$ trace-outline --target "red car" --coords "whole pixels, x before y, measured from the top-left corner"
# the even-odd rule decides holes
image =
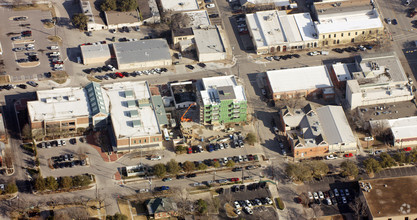
[[[188,154],[192,154],[192,148],[190,146],[187,151]]]
[[[407,147],[402,150],[406,151],[411,151],[413,149],[411,147]]]
[[[117,74],[115,75],[121,78],[125,77],[124,76],[122,73],[118,72],[114,73]]]
[[[238,182],[239,180],[239,178],[231,178],[230,181],[233,182]]]
[[[349,154],[344,154],[344,157],[353,157],[353,154],[351,153],[347,153]]]

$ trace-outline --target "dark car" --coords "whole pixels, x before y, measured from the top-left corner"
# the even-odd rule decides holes
[[[300,55],[298,54],[291,54],[291,56],[296,58],[300,58]]]
[[[223,194],[224,190],[223,188],[219,188],[218,190],[217,188],[217,193],[219,194]]]
[[[219,17],[219,14],[210,14],[209,17],[211,18],[215,18]]]
[[[393,25],[397,25],[398,23],[396,19],[393,19],[392,22]]]
[[[203,68],[207,67],[206,66],[206,64],[202,63],[197,63],[197,65]]]
[[[232,171],[235,172],[242,171],[242,168],[240,167],[235,167],[237,168],[233,168]]]
[[[240,185],[240,191],[244,191],[245,189],[245,185]]]
[[[191,65],[187,65],[185,66],[191,70],[195,69],[193,68],[195,67]]]
[[[31,85],[33,87],[37,87],[38,85],[36,82],[32,81],[28,81],[27,84]]]
[[[183,175],[179,175],[175,178],[180,179],[185,179],[185,176]]]
[[[194,174],[189,174],[185,177],[189,178],[193,178],[197,176],[197,174],[193,173]]]
[[[28,87],[24,84],[19,84],[16,86],[22,89],[26,89]]]

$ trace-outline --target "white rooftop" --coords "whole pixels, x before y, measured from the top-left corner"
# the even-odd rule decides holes
[[[99,44],[95,45],[86,45],[80,46],[81,52],[83,57],[86,58],[108,57],[110,58],[111,56],[108,44]]]
[[[190,22],[187,27],[193,27],[208,26],[211,24],[210,21],[208,14],[206,10],[200,10],[198,11],[193,11],[181,12],[184,14],[188,15]]]
[[[410,117],[387,120],[391,128],[394,138],[397,139],[412,138],[417,137],[417,116],[414,116]]]
[[[109,98],[110,102],[110,110],[112,123],[115,135],[117,138],[130,137],[136,137],[147,136],[156,134],[160,134],[160,131],[156,116],[151,104],[149,88],[146,81],[132,82],[123,82],[103,85],[102,88]]]
[[[256,43],[256,47],[261,47],[281,44],[287,42],[296,42],[316,40],[317,39],[314,24],[309,13],[303,13],[287,15],[284,11],[272,10],[268,11],[262,11],[246,15],[246,20],[250,32]]]
[[[383,24],[378,13],[375,9],[370,11],[368,10],[347,12],[345,13],[330,14],[320,15],[319,17],[319,21],[315,23],[316,29],[319,34],[331,33],[352,31],[359,30],[374,28],[382,28]]]
[[[266,73],[272,88],[272,92],[275,93],[294,91],[309,89],[320,88],[332,87],[333,86],[326,66],[322,65],[320,66],[305,67],[299,68],[287,69],[268,71]]]
[[[234,76],[220,76],[218,77],[203,78],[202,81],[203,87],[200,92],[204,105],[216,104],[220,103],[220,100],[224,98],[227,99],[227,98],[232,99],[239,102],[242,101],[246,101],[246,97],[243,86],[237,85],[236,81]]]
[[[247,3],[255,4],[259,4],[274,3],[276,7],[277,6],[286,6],[290,5],[290,1],[288,0],[240,0],[241,5],[243,5]]]
[[[352,79],[349,68],[348,69],[348,64],[342,63],[335,63],[337,64],[333,64],[332,66],[336,76],[338,79],[338,81],[345,81],[350,80]]]
[[[31,121],[51,121],[71,119],[84,116],[89,116],[90,112],[86,93],[84,89],[80,87],[69,87],[65,88],[57,88],[50,90],[37,91],[38,100],[34,101],[31,101],[27,103],[29,114]]]
[[[320,117],[321,126],[324,131],[326,138],[327,142],[331,145],[331,144],[348,143],[353,143],[357,141],[354,136],[350,126],[347,120],[344,112],[342,106],[324,106],[316,109],[319,119]]]
[[[185,11],[198,10],[199,8],[197,0],[161,0],[161,4],[164,11],[169,11],[167,10],[176,11]]]
[[[196,46],[199,53],[222,53],[226,52],[225,49],[224,44],[222,40],[221,35],[217,27],[213,28],[206,28],[198,29],[194,28],[193,31],[195,39]]]

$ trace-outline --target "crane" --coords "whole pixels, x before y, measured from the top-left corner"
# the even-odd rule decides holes
[[[196,105],[196,103],[192,103],[187,109],[181,117],[181,122],[188,122],[192,120],[190,118],[186,118],[184,117],[189,110],[192,106]]]

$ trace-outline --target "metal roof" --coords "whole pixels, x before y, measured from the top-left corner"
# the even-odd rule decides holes
[[[107,114],[107,112],[105,104],[103,97],[101,88],[100,84],[96,83],[97,82],[93,82],[89,84],[85,87],[85,88],[87,92],[88,99],[91,110],[91,114],[94,115],[98,114],[99,113]]]
[[[320,120],[322,129],[324,130],[324,133],[329,144],[348,143],[356,142],[355,138],[347,120],[344,112],[342,106],[324,106],[316,109],[316,111]]]
[[[172,59],[167,41],[164,39],[149,39],[145,40],[126,42],[114,43],[113,46],[118,64],[125,64],[134,63],[155,61],[162,60],[170,60]]]
[[[151,97],[154,106],[155,114],[156,112],[157,119],[160,125],[166,125],[168,124],[168,120],[163,103],[162,97],[160,95],[156,95]]]

